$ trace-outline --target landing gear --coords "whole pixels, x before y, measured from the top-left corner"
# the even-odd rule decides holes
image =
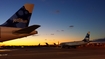
[[[77,48],[77,46],[72,46],[72,48]]]
[[[73,48],[76,49],[78,47],[74,46],[68,46],[68,48],[72,48],[71,49]]]
[[[61,46],[61,48],[65,48],[65,46]]]

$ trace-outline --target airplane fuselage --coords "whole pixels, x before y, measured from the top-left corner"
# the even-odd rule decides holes
[[[65,42],[60,44],[63,45],[67,45],[72,46],[84,44],[86,42],[80,41],[75,41],[73,42]]]
[[[69,47],[67,48],[71,47],[76,48],[78,46],[83,45],[89,43],[90,35],[90,30],[86,35],[84,39],[80,41],[68,42],[64,42],[60,43],[60,45],[62,48]]]
[[[35,30],[30,33],[17,34],[13,33],[13,32],[21,29],[23,28],[19,28],[7,27],[0,27],[0,42],[6,41],[19,38],[25,37],[31,35],[36,34],[38,32],[36,31]]]
[[[87,42],[81,41],[76,41],[72,42],[65,42],[60,44],[60,45],[62,48],[66,47],[70,48],[69,47],[77,48],[75,47],[85,44],[87,44]]]

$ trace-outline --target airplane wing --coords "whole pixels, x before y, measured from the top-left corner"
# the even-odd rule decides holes
[[[15,34],[26,34],[30,33],[36,29],[40,27],[40,25],[33,25],[28,27],[27,27],[13,32]]]

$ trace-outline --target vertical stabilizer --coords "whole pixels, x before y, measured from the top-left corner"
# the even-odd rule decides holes
[[[32,13],[34,6],[34,4],[26,4],[20,8],[17,12],[4,23],[1,25],[0,26],[10,27],[14,27],[21,28],[28,27]]]
[[[85,42],[89,42],[90,38],[90,32],[88,32],[83,40]]]

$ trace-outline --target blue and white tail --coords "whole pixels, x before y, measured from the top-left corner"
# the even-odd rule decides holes
[[[83,40],[85,42],[89,42],[90,38],[90,32],[88,32]]]
[[[17,12],[4,23],[1,25],[0,26],[9,27],[23,28],[28,27],[32,13],[34,6],[34,4],[26,4],[20,8]]]

